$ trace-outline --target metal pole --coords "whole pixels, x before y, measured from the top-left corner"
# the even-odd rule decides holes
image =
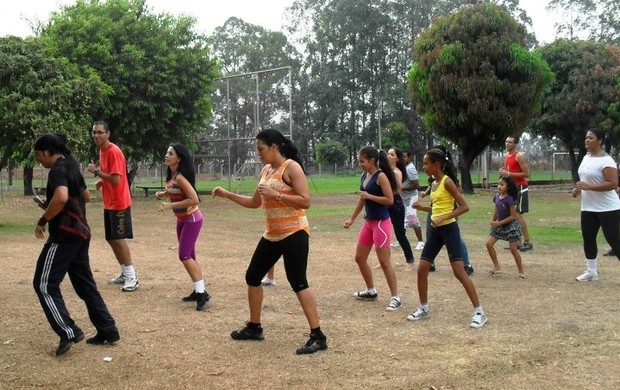
[[[289,65],[288,70],[289,94],[289,132],[291,143],[293,140],[293,122],[292,103],[292,95],[293,91],[292,80],[292,69]]]
[[[231,180],[232,177],[231,172],[231,146],[232,140],[231,142],[230,115],[230,79],[226,79],[227,85],[227,98],[226,102],[227,124],[227,129],[228,139],[227,143],[228,151],[227,155],[228,161],[228,190],[230,191],[232,187]]]
[[[380,107],[378,115],[378,137],[379,145],[378,149],[381,150],[382,148],[382,132],[381,125],[382,107],[382,100],[380,103]]]
[[[259,74],[257,73],[255,74],[256,80],[256,101],[255,122],[255,126],[256,132],[257,134],[260,130],[259,105]]]

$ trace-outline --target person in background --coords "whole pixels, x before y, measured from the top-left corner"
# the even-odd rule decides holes
[[[390,291],[391,297],[386,310],[391,311],[400,309],[402,305],[398,290],[396,276],[390,261],[391,223],[388,208],[394,201],[394,193],[399,185],[390,166],[386,153],[372,146],[366,146],[359,151],[358,159],[360,167],[363,171],[360,180],[360,191],[358,201],[352,215],[344,224],[344,228],[348,230],[362,210],[365,210],[364,221],[359,234],[356,248],[355,259],[366,285],[366,289],[353,294],[356,299],[368,301],[373,301],[377,299],[378,295],[374,285],[372,270],[368,262],[368,257],[374,245],[380,265],[383,270]]]
[[[517,219],[520,225],[523,236],[523,244],[518,243],[519,250],[523,252],[534,249],[530,239],[528,229],[523,214],[529,212],[529,196],[527,179],[530,175],[529,167],[524,157],[524,153],[517,150],[519,138],[512,135],[506,138],[505,143],[507,151],[504,160],[504,165],[499,170],[500,176],[509,176],[513,178],[518,187],[519,193],[517,201]]]
[[[619,184],[620,182],[620,146],[617,150],[617,161],[616,165],[618,173],[618,178]],[[616,255],[613,249],[611,249],[605,253],[604,252],[604,256],[616,256]],[[619,197],[620,197],[620,184],[619,185],[616,189],[616,191]]]
[[[428,291],[428,276],[431,266],[442,247],[446,246],[453,272],[466,291],[474,308],[474,313],[470,322],[470,327],[479,328],[485,325],[487,318],[479,301],[477,293],[473,283],[466,273],[462,259],[459,228],[455,218],[468,211],[469,207],[455,182],[456,178],[456,172],[454,166],[446,153],[439,149],[431,149],[424,155],[424,171],[435,179],[431,186],[431,207],[425,206],[418,202],[412,206],[418,210],[432,211],[432,216],[430,232],[421,255],[417,273],[418,289],[420,304],[417,310],[407,316],[407,320],[414,321],[429,318]]]
[[[97,121],[93,124],[92,135],[95,144],[99,149],[99,167],[92,163],[87,166],[87,171],[100,179],[95,184],[97,190],[101,190],[103,199],[105,238],[112,249],[121,269],[120,275],[111,279],[108,283],[122,285],[121,291],[126,292],[136,291],[140,284],[136,275],[127,239],[133,239],[131,211],[132,200],[127,177],[127,167],[125,158],[120,148],[109,140],[110,132],[107,122]]]
[[[276,285],[275,274],[275,267],[271,267],[265,276],[261,281],[261,285],[266,286],[274,286]]]
[[[37,139],[34,145],[35,159],[49,170],[46,191],[46,201],[41,204],[45,210],[35,229],[35,236],[40,239],[45,239],[45,226],[49,223],[49,235],[38,258],[33,280],[33,286],[48,321],[54,331],[61,338],[55,353],[58,356],[65,354],[72,346],[85,338],[84,333],[70,316],[59,286],[67,274],[75,291],[86,305],[90,321],[96,327],[97,335],[87,340],[89,344],[113,343],[120,339],[116,324],[99,292],[90,267],[89,259],[90,229],[86,217],[85,203],[90,200],[90,194],[87,188],[78,163],[67,146],[65,135],[45,134]]]
[[[260,131],[256,137],[257,155],[265,165],[261,171],[259,184],[251,197],[233,193],[218,186],[213,189],[213,196],[228,199],[244,207],[253,208],[263,207],[266,218],[266,229],[252,257],[245,276],[248,287],[248,298],[250,310],[250,319],[244,328],[232,332],[231,337],[236,340],[264,340],[261,318],[263,295],[261,280],[267,272],[283,256],[286,275],[291,287],[296,294],[310,327],[310,337],[306,344],[296,350],[297,354],[310,354],[327,349],[327,339],[320,327],[318,311],[314,294],[308,283],[306,275],[309,249],[309,227],[307,218],[304,210],[310,208],[310,195],[306,177],[298,150],[293,143],[274,128]]]
[[[406,235],[405,216],[405,208],[401,194],[401,189],[406,173],[403,155],[402,151],[395,147],[388,149],[387,155],[390,166],[394,173],[397,184],[397,189],[394,193],[394,201],[392,205],[388,206],[388,210],[393,229],[397,240],[403,251],[407,265],[407,270],[413,270],[414,258],[412,248]]]
[[[513,256],[519,272],[518,277],[524,279],[526,277],[523,267],[519,250],[516,243],[521,236],[520,226],[517,221],[516,200],[518,195],[518,191],[514,180],[510,177],[501,177],[498,181],[498,191],[494,196],[493,201],[495,205],[495,209],[491,223],[491,230],[486,245],[487,250],[494,266],[490,273],[492,275],[499,274],[501,270],[494,247],[495,243],[500,239],[509,242],[511,252]]]
[[[599,128],[591,128],[587,133],[585,139],[585,147],[587,151],[578,169],[579,179],[571,193],[574,198],[581,194],[581,227],[586,266],[586,271],[575,279],[581,282],[598,280],[597,247],[597,235],[601,228],[606,240],[620,261],[620,200],[616,191],[618,187],[618,171],[617,166],[612,157],[607,153],[605,149],[609,150],[609,144],[604,132]]]
[[[403,157],[406,169],[406,176],[403,180],[401,194],[405,208],[405,228],[413,228],[418,242],[414,250],[422,250],[424,246],[424,242],[420,222],[415,209],[411,205],[416,202],[418,198],[419,180],[418,173],[413,163],[411,152],[407,150],[403,150]]]
[[[203,216],[198,207],[199,198],[195,188],[195,173],[192,159],[188,149],[182,144],[172,144],[167,150],[165,157],[166,173],[166,190],[156,192],[155,196],[158,201],[168,197],[171,201],[161,203],[160,211],[171,209],[176,217],[176,231],[179,245],[178,250],[178,257],[193,282],[193,290],[190,295],[181,299],[185,302],[196,302],[196,311],[204,311],[210,296],[206,290],[201,267],[197,260],[195,246],[203,224]]]

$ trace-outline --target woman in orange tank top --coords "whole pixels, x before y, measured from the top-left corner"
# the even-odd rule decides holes
[[[287,278],[303,309],[310,327],[310,338],[305,345],[296,350],[296,354],[308,354],[327,349],[327,339],[320,329],[319,317],[314,293],[308,284],[306,276],[309,244],[309,231],[308,222],[304,210],[310,208],[310,193],[298,150],[291,141],[276,130],[268,129],[260,132],[256,137],[257,155],[265,165],[261,171],[260,180],[252,196],[237,195],[220,187],[213,188],[213,196],[226,198],[244,207],[251,208],[263,207],[266,218],[266,228],[249,264],[245,277],[248,288],[250,319],[244,327],[231,333],[231,337],[236,340],[264,340],[261,316],[263,297],[262,278],[271,267],[283,256]]]

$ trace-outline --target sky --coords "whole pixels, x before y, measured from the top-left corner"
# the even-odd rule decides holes
[[[201,32],[211,34],[216,27],[223,25],[226,20],[232,16],[238,17],[248,23],[259,25],[271,30],[280,30],[283,23],[283,17],[286,8],[293,4],[293,0],[270,0],[266,1],[248,0],[225,0],[221,1],[187,0],[147,0],[147,4],[154,9],[156,13],[165,12],[177,15],[183,14],[193,16],[197,19],[197,29]],[[24,37],[32,34],[29,21],[47,20],[51,12],[59,9],[61,5],[73,4],[75,0],[4,0],[0,10],[0,36],[13,35]],[[553,30],[554,16],[544,9],[550,0],[520,0],[521,7],[525,9],[533,21],[533,28],[540,43],[547,43],[552,42],[554,37]]]

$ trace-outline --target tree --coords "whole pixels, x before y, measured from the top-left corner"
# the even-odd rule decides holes
[[[346,147],[341,142],[334,140],[329,140],[320,143],[316,145],[316,157],[319,164],[326,165],[333,165],[335,174],[337,169],[337,165],[345,162],[348,156],[348,152]]]
[[[469,170],[475,158],[489,145],[503,141],[506,136],[511,134],[520,135],[525,127],[539,109],[544,89],[553,80],[553,75],[547,64],[535,53],[529,52],[525,46],[526,31],[502,7],[491,4],[479,4],[464,8],[448,16],[437,19],[429,29],[424,32],[414,46],[413,52],[416,60],[408,75],[411,94],[419,112],[423,114],[426,126],[460,147],[459,167],[463,189],[467,192],[474,191]]]
[[[0,39],[0,170],[5,167],[9,158],[18,159],[24,167],[24,195],[32,195],[32,169],[35,163],[32,153],[32,145],[38,136],[47,133],[66,133],[75,155],[84,157],[89,144],[88,134],[83,131],[83,124],[89,120],[89,110],[99,101],[105,98],[110,91],[99,79],[95,73],[82,78],[76,66],[69,63],[66,59],[58,57],[37,38],[22,38],[7,36]]]
[[[582,38],[619,45],[620,45],[620,3],[616,0],[551,0],[548,5],[547,9],[561,12],[563,19],[559,22],[555,24],[556,31],[558,35],[572,40]]]
[[[132,166],[131,179],[135,170],[137,162],[154,158],[161,159],[170,143],[177,142],[193,145],[195,134],[205,130],[211,110],[210,95],[213,79],[219,75],[216,63],[209,53],[206,38],[194,31],[195,20],[187,16],[175,17],[168,14],[155,15],[146,5],[146,0],[79,0],[73,5],[63,7],[60,12],[53,13],[49,23],[41,28],[41,36],[63,56],[79,66],[83,74],[97,74],[113,90],[113,94],[90,112],[92,119],[83,124],[86,131],[94,119],[104,119],[110,124],[113,140],[121,145]]]
[[[572,41],[565,39],[560,39],[537,50],[555,73],[556,80],[545,93],[540,117],[535,120],[532,125],[534,132],[548,138],[558,137],[570,155],[573,180],[578,181],[577,168],[586,152],[583,140],[588,127],[596,125],[601,127],[615,138],[617,143],[620,138],[620,119],[614,112],[614,104],[618,102],[620,70],[620,47],[591,41]],[[574,150],[578,151],[576,156]]]

